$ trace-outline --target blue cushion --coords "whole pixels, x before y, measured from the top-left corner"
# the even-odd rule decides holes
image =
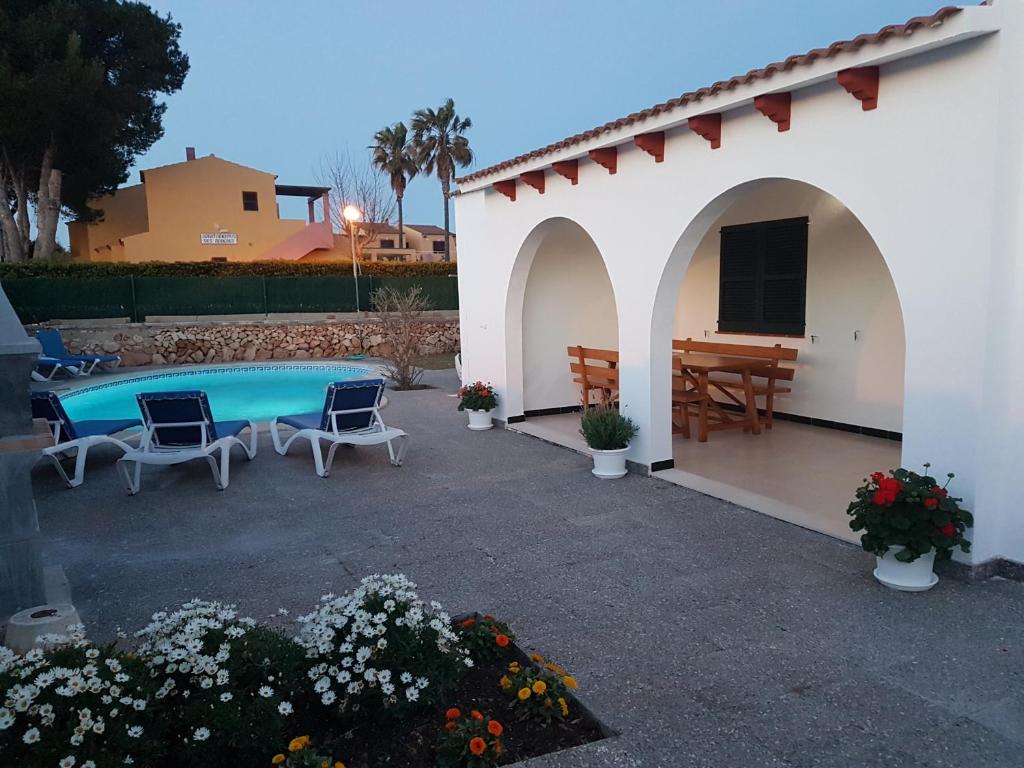
[[[124,430],[142,426],[141,420],[137,419],[122,419],[120,420],[88,420],[75,422],[74,427],[76,434],[80,437],[84,437],[100,435],[111,435]]]
[[[299,429],[320,429],[322,413],[318,412],[307,413],[280,417],[277,418],[278,423],[284,424]]]
[[[214,431],[217,438],[230,437],[235,437],[244,429],[250,426],[249,420],[230,420],[228,421],[218,421],[214,423]]]

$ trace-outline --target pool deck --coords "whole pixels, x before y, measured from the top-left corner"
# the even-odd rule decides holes
[[[329,479],[315,477],[308,450],[277,457],[263,432],[258,456],[251,464],[235,454],[229,489],[218,493],[204,464],[144,470],[140,495],[127,498],[119,484],[110,450],[94,450],[84,487],[66,491],[49,465],[39,464],[33,477],[47,559],[65,567],[76,603],[93,637],[105,640],[118,626],[134,631],[154,610],[198,596],[234,601],[251,616],[268,619],[281,607],[304,612],[326,591],[347,591],[366,573],[403,571],[451,611],[490,610],[510,622],[521,642],[567,665],[579,677],[581,699],[620,736],[529,762],[534,766],[758,766],[1021,766],[1024,753],[1024,584],[997,579],[968,585],[945,578],[930,592],[915,595],[891,592],[871,578],[872,559],[859,548],[656,479],[631,475],[613,483],[592,478],[587,457],[508,430],[469,433],[451,395],[457,385],[453,371],[431,371],[425,380],[438,388],[392,394],[385,420],[413,436],[405,467],[389,467],[383,448],[341,451]]]

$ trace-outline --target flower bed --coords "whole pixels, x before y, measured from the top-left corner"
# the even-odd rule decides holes
[[[576,680],[566,670],[538,656],[528,658],[516,647],[511,629],[491,616],[471,616],[453,622],[437,602],[425,603],[405,576],[374,576],[344,596],[326,595],[312,612],[300,617],[295,637],[240,615],[233,606],[193,599],[177,610],[156,612],[151,623],[137,633],[136,649],[92,645],[77,626],[66,637],[44,637],[44,648],[19,657],[0,647],[0,754],[13,765],[97,768],[135,764],[155,768],[238,764],[300,766],[489,766],[507,763],[605,737],[606,731],[575,698]]]

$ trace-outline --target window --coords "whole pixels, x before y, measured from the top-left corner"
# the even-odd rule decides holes
[[[803,335],[805,331],[805,315],[808,217],[723,227],[721,231],[719,312],[718,331],[727,332]]]
[[[392,249],[395,247],[395,243],[394,239],[381,239],[379,247],[383,249]]]
[[[443,240],[439,241],[432,241],[432,253],[443,253],[445,249],[445,244]]]
[[[242,200],[243,210],[248,211],[258,211],[258,196],[256,191],[242,191]]]

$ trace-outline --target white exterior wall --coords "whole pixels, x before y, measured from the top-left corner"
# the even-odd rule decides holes
[[[696,250],[682,282],[676,311],[674,337],[740,344],[770,345],[777,343],[800,350],[792,394],[778,397],[775,406],[778,411],[894,432],[902,430],[904,348],[903,320],[896,291],[884,259],[866,231],[840,201],[812,187],[778,180],[738,200],[713,225]],[[806,300],[806,332],[803,338],[717,333],[721,228],[726,225],[809,216]]]
[[[644,464],[671,459],[669,353],[679,288],[692,254],[717,218],[734,202],[772,179],[792,179],[818,187],[841,201],[863,225],[886,260],[900,299],[906,336],[903,465],[914,468],[930,460],[936,473],[957,472],[953,488],[976,514],[973,560],[1002,555],[1024,561],[1024,522],[1015,486],[1024,435],[1024,406],[1014,394],[1024,379],[1024,359],[1015,353],[1024,337],[1024,216],[1020,72],[1024,70],[1024,0],[997,0],[992,6],[970,7],[941,25],[746,84],[463,186],[456,203],[460,230],[460,308],[466,376],[494,381],[501,394],[499,418],[523,413],[521,308],[531,260],[556,216],[574,220],[590,235],[606,263],[617,300],[622,410],[641,427],[630,457]],[[544,196],[520,183],[516,203],[491,190],[492,182],[581,156],[577,187],[548,171]],[[838,69],[880,63],[881,87],[878,109],[867,112],[834,81]],[[755,94],[793,89],[792,129],[784,134],[749,105]],[[703,139],[679,125],[689,115],[723,111],[722,148],[712,151]],[[667,129],[665,161],[661,164],[631,145],[635,133]],[[614,176],[585,158],[587,149],[619,145],[618,173]]]
[[[566,220],[554,228],[539,249],[530,268],[522,314],[524,411],[535,411],[577,405],[580,399],[579,387],[573,384],[568,367],[567,347],[571,344],[615,350],[618,345],[617,317],[611,283],[596,247],[583,230]]]

